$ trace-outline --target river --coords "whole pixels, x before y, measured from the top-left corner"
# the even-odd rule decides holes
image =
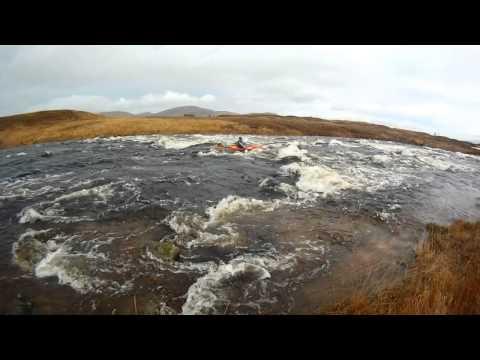
[[[480,213],[480,157],[425,147],[373,140],[300,137],[246,136],[247,142],[264,145],[261,149],[247,153],[225,153],[216,151],[214,145],[233,143],[237,137],[220,135],[152,136],[103,138],[32,145],[0,151],[0,313],[19,313],[19,293],[32,304],[31,312],[51,314],[130,313],[167,314],[305,314],[318,312],[359,286],[376,289],[401,279],[406,267],[414,258],[415,247],[425,236],[425,224],[432,222],[446,224],[455,219],[478,220]],[[175,244],[181,253],[175,261],[159,256],[159,243]]]

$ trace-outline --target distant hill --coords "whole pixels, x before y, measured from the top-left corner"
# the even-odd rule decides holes
[[[142,117],[182,117],[186,115],[192,115],[200,117],[206,117],[213,116],[226,115],[230,114],[233,115],[236,113],[225,111],[217,111],[209,109],[196,106],[182,106],[178,107],[171,108],[160,112],[154,113],[150,113],[152,112],[138,114],[137,116]]]
[[[244,115],[247,116],[255,116],[253,117],[258,116],[279,116],[278,114],[270,112],[265,112],[261,113],[249,113]]]
[[[198,117],[212,117],[224,115],[240,115],[237,113],[226,111],[218,111],[206,108],[195,106],[181,106],[168,109],[158,112],[147,112],[136,114],[128,112],[122,111],[116,111],[102,112],[98,114],[108,117],[182,117],[186,116],[191,115]]]
[[[21,124],[22,126],[33,125],[38,123],[43,125],[51,123],[75,121],[80,120],[91,120],[105,117],[101,115],[83,111],[71,110],[62,110],[50,110],[19,114],[2,117],[0,117],[0,130],[12,124]]]
[[[101,112],[100,115],[103,115],[109,117],[131,117],[136,116],[133,114],[128,112],[120,111],[112,111],[108,112]]]

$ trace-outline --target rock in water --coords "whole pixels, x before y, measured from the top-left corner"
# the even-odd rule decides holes
[[[30,301],[25,297],[21,294],[20,293],[17,295],[17,299],[16,310],[17,314],[28,315],[32,314],[33,312],[33,305],[31,301]]]
[[[277,162],[283,165],[287,165],[291,163],[297,162],[301,162],[301,159],[297,156],[286,156],[288,157],[284,157]]]
[[[278,188],[279,184],[280,186],[280,182],[279,180],[268,177],[261,181],[259,185],[261,189],[262,192],[271,193],[279,193]]]
[[[180,250],[173,242],[169,241],[164,241],[162,242],[153,244],[150,249],[153,255],[164,260],[171,261],[176,261],[178,258],[180,254]]]
[[[47,242],[49,238],[49,231],[34,231],[30,229],[13,245],[13,250],[14,260],[16,264],[26,271],[33,272],[35,267],[48,253],[49,248]]]
[[[52,155],[53,154],[49,151],[44,151],[41,155],[41,157],[51,157]]]

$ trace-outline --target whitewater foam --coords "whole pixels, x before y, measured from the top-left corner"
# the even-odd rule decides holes
[[[163,137],[158,140],[157,144],[167,149],[183,149],[191,146],[196,145],[202,144],[206,142],[206,139],[202,137],[194,136],[193,138],[185,139],[184,139],[177,137]]]
[[[373,156],[372,157],[372,162],[375,164],[382,165],[380,166],[385,166],[392,161],[392,158],[390,156],[386,155],[375,155]]]
[[[323,197],[352,187],[352,184],[343,179],[336,171],[325,166],[318,165],[312,166],[296,163],[282,166],[281,170],[289,174],[300,176],[295,186],[299,189],[305,192],[310,192],[323,194]]]
[[[278,187],[278,189],[284,193],[286,195],[292,197],[290,196],[295,196],[298,192],[298,191],[295,186],[285,183],[280,183]]]
[[[180,211],[175,211],[167,218],[166,222],[176,234],[174,240],[177,243],[189,248],[208,245],[223,246],[229,246],[234,244],[238,234],[228,224],[224,224],[215,228],[209,229],[207,231],[207,221],[196,214],[191,214]]]
[[[170,227],[173,230],[179,235],[195,235],[198,230],[204,228],[205,220],[201,218],[198,214],[188,214],[183,211],[174,211],[168,218],[167,216],[166,222]]]
[[[53,229],[49,229],[36,231],[31,229],[27,229],[12,246],[13,259],[15,263],[25,270],[30,271],[38,278],[57,277],[59,284],[67,285],[83,294],[92,291],[99,291],[101,286],[108,283],[104,280],[101,280],[91,275],[99,272],[105,272],[104,268],[99,266],[97,261],[108,262],[108,259],[104,253],[98,252],[99,246],[111,242],[111,238],[88,241],[89,242],[77,242],[82,239],[81,235],[77,235],[69,236],[62,233],[52,234]],[[71,249],[74,244],[76,249]],[[83,253],[79,248],[84,248]]]
[[[189,248],[195,246],[213,245],[220,246],[228,246],[237,245],[239,235],[234,226],[229,222],[235,216],[239,214],[248,214],[254,211],[272,211],[282,203],[278,200],[274,201],[266,201],[230,195],[218,202],[216,205],[209,207],[205,210],[205,217],[183,211],[175,211],[164,221],[177,234],[174,240]]]
[[[378,150],[380,150],[385,153],[399,153],[399,154],[405,151],[404,155],[411,154],[414,149],[408,146],[399,144],[387,143],[389,142],[381,143],[373,140],[369,140],[361,139],[360,142],[361,144],[369,146]]]
[[[112,184],[107,184],[88,189],[84,189],[68,194],[61,196],[57,198],[52,201],[54,203],[84,197],[93,196],[97,197],[101,199],[106,203],[108,199],[112,197],[113,193]]]
[[[456,156],[463,158],[467,158],[476,160],[480,161],[480,156],[478,155],[467,154],[459,152],[455,152]]]
[[[65,246],[60,246],[54,251],[49,253],[45,258],[41,260],[35,268],[35,275],[40,278],[57,276],[59,284],[68,285],[79,292],[84,294],[95,290],[105,282],[85,275],[79,270],[70,264],[70,260],[75,256],[70,254]]]
[[[294,142],[289,143],[289,145],[285,147],[279,149],[277,159],[281,159],[286,157],[295,156],[299,158],[303,161],[306,161],[310,159],[307,155],[308,151],[304,149],[300,149],[298,141],[294,141]]]
[[[239,213],[246,213],[252,211],[272,211],[279,205],[279,201],[266,201],[249,198],[245,198],[233,195],[230,195],[220,201],[216,206],[210,207],[206,210],[206,213],[209,217],[209,221],[205,224],[205,228],[214,223],[226,222],[232,215]]]
[[[19,216],[20,216],[19,223],[23,224],[28,223],[34,223],[38,221],[40,221],[49,220],[51,217],[43,215],[36,211],[35,209],[31,208],[26,208],[21,212]]]
[[[231,263],[219,265],[216,269],[211,271],[206,275],[200,278],[188,289],[186,301],[182,307],[182,314],[186,315],[205,314],[214,314],[218,311],[216,308],[227,304],[228,298],[227,291],[232,282],[252,282],[265,280],[271,277],[269,271],[263,267],[249,262],[232,260]]]
[[[46,234],[52,231],[52,229],[38,230],[28,229],[19,237],[19,241],[23,241],[27,238],[35,238],[40,235]]]
[[[269,256],[249,254],[240,255],[227,263],[221,263],[212,267],[208,273],[200,278],[188,289],[186,301],[182,307],[182,314],[186,315],[205,314],[216,314],[221,313],[230,302],[230,291],[237,289],[242,289],[243,294],[240,296],[246,300],[244,304],[254,308],[258,308],[260,303],[266,303],[271,302],[266,291],[267,286],[272,284],[270,280],[274,271],[289,271],[297,262],[295,254],[290,253],[285,255],[275,256],[273,254]],[[246,299],[250,297],[250,289],[257,287],[258,292],[256,301]],[[241,303],[243,299],[236,299],[236,303]]]
[[[46,222],[52,221],[59,223],[68,223],[84,221],[92,221],[92,219],[88,217],[82,216],[75,216],[69,217],[58,215],[61,211],[60,209],[48,208],[45,211],[46,214],[43,214],[31,207],[27,207],[22,210],[17,216],[20,224],[32,223],[36,223],[37,221]]]
[[[333,139],[329,141],[328,146],[339,146],[351,148],[358,147],[358,145],[354,144],[349,144],[344,142],[337,139]]]
[[[417,159],[426,164],[436,169],[444,171],[448,170],[452,170],[455,169],[455,164],[449,161],[431,157],[423,156],[417,156]]]

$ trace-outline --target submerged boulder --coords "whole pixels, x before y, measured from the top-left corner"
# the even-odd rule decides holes
[[[287,156],[282,158],[277,162],[283,165],[286,165],[297,162],[301,162],[302,160],[297,156]]]
[[[281,182],[277,179],[275,179],[271,177],[266,177],[268,178],[263,179],[259,184],[260,187],[262,192],[271,193],[275,193],[280,192],[278,188]]]
[[[35,267],[49,252],[49,244],[47,240],[49,239],[50,235],[48,230],[40,231],[36,231],[28,229],[13,246],[13,250],[14,260],[16,264],[26,271],[33,272]]]
[[[17,294],[16,303],[16,313],[18,314],[25,315],[29,315],[33,314],[33,304],[27,297],[20,293]]]
[[[168,261],[174,261],[178,260],[180,253],[180,248],[176,246],[173,242],[169,241],[163,241],[158,243],[153,243],[149,248],[150,252],[156,257]]]

